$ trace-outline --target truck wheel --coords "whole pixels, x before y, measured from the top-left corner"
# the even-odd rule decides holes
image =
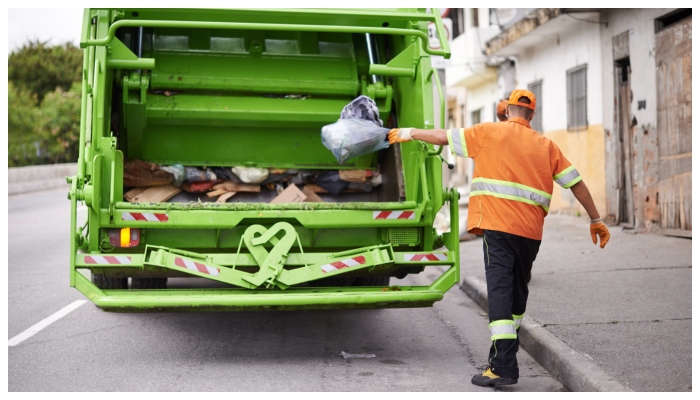
[[[390,277],[354,277],[335,277],[331,278],[326,278],[316,281],[310,283],[310,286],[315,287],[338,287],[361,286],[388,286],[390,281]]]
[[[167,285],[167,278],[132,278],[131,289],[165,289]]]
[[[353,278],[343,277],[334,277],[330,278],[326,278],[315,281],[310,282],[308,286],[315,287],[338,287],[353,286]]]
[[[100,289],[128,289],[128,278],[110,278],[106,277],[102,274],[92,274],[91,279],[93,284]]]
[[[389,286],[390,281],[390,277],[365,277],[363,278],[357,278],[353,286]]]

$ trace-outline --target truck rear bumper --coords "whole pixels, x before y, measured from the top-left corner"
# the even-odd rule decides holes
[[[300,288],[290,288],[284,291],[231,289],[174,289],[152,290],[100,290],[81,274],[76,275],[76,287],[102,309],[110,311],[146,312],[151,311],[243,311],[321,309],[396,308],[429,307],[443,298],[443,292],[439,289],[423,286],[379,287]]]

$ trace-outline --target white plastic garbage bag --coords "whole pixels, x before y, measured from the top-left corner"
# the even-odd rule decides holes
[[[343,119],[354,118],[352,117],[368,120],[373,122],[378,126],[383,127],[383,122],[380,118],[380,115],[378,109],[374,100],[367,96],[361,95],[345,106],[342,111],[340,118]]]
[[[183,183],[185,179],[185,167],[180,164],[175,164],[171,166],[167,166],[159,165],[157,169],[165,171],[172,173],[174,177],[173,186],[180,187]]]
[[[389,147],[389,143],[386,139],[389,129],[383,128],[368,120],[353,117],[346,119],[341,119],[334,123],[323,127],[321,134],[323,145],[331,151],[340,165],[349,159],[384,149]]]
[[[269,174],[269,170],[265,168],[258,168],[237,166],[232,168],[232,172],[239,177],[242,182],[247,183],[257,184],[261,183],[266,180]]]

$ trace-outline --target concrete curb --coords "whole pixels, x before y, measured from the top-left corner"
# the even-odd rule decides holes
[[[554,376],[561,381],[568,390],[576,392],[628,392],[633,391],[617,381],[588,359],[568,346],[545,328],[530,317],[526,315],[523,320],[519,333],[520,344],[531,356]],[[482,308],[488,310],[486,283],[473,277],[465,277],[459,287]]]
[[[71,187],[67,184],[66,177],[75,175],[77,172],[77,163],[69,163],[67,164],[59,164],[19,167],[8,168],[8,195],[13,195],[53,189],[64,188],[67,190]]]

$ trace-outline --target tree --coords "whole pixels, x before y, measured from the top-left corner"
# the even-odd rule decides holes
[[[41,138],[35,129],[35,122],[37,117],[38,111],[36,107],[36,96],[31,95],[28,91],[17,89],[12,82],[8,82],[8,167],[31,165],[39,163]]]
[[[73,162],[77,160],[78,147],[83,55],[83,51],[69,43],[57,46],[47,46],[46,42],[30,41],[19,50],[11,53],[8,60],[8,161],[9,167],[62,162]]]
[[[46,95],[39,109],[36,125],[41,141],[42,158],[48,163],[71,163],[77,161],[80,129],[81,83],[75,82],[67,92],[60,87]]]
[[[26,90],[35,95],[38,103],[42,102],[47,93],[53,92],[57,87],[61,88],[64,92],[68,92],[73,82],[81,81],[83,58],[83,51],[69,43],[57,46],[47,46],[47,42],[30,41],[19,50],[10,54],[8,62],[8,79],[19,89]]]

